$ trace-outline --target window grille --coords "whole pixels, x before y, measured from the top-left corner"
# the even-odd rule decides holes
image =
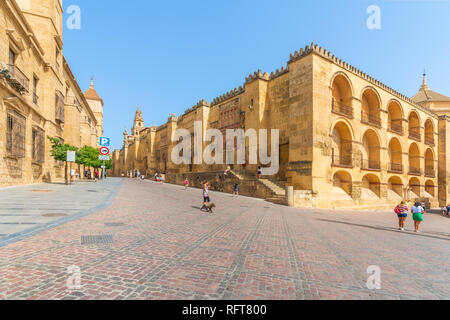
[[[15,111],[9,111],[7,115],[7,129],[6,150],[8,154],[12,156],[21,158],[25,157],[25,136],[26,122],[25,117],[21,115]]]

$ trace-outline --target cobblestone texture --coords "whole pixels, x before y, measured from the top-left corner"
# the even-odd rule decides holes
[[[147,181],[124,180],[120,190],[108,208],[45,230],[33,236],[0,248],[0,299],[64,299],[75,300],[100,299],[368,299],[450,299],[450,219],[427,213],[421,234],[396,231],[396,216],[391,212],[361,212],[295,209],[276,205],[260,200],[212,192],[212,199],[218,207],[214,214],[200,213],[201,193],[197,188],[184,191],[184,187],[157,184]],[[368,290],[365,284],[369,275],[365,272],[370,265],[380,265],[382,290]],[[67,268],[74,265],[81,269],[81,290],[67,289]],[[113,243],[81,245],[81,235],[113,235]],[[408,220],[407,229],[412,231],[412,221]],[[115,183],[120,184],[119,180],[110,179]]]

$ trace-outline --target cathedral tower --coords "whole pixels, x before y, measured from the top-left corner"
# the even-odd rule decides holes
[[[138,136],[140,131],[145,128],[143,119],[142,114],[138,106],[135,116],[135,117],[132,129],[132,135],[137,137]]]

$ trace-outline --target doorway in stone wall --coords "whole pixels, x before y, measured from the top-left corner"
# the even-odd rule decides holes
[[[277,179],[285,181],[286,179],[286,173],[287,167],[289,163],[289,143],[285,143],[287,144],[280,144],[279,149],[279,161],[280,167],[278,175],[280,177]]]

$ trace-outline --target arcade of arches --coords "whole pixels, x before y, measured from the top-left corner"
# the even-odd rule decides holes
[[[240,183],[240,194],[262,197],[273,201],[282,199],[296,207],[389,209],[401,200],[426,202],[428,206],[435,207],[450,201],[450,162],[447,155],[450,148],[450,111],[447,115],[443,110],[450,110],[450,99],[429,89],[424,78],[420,92],[412,98],[408,98],[351,66],[315,44],[290,56],[287,66],[270,74],[259,71],[247,77],[243,85],[209,102],[202,100],[179,116],[171,115],[165,124],[145,128],[141,115],[137,114],[132,134],[124,133],[124,147],[113,154],[114,175],[126,175],[128,171],[137,169],[151,177],[156,171],[166,173],[166,182],[182,184],[186,176],[198,182],[207,177],[213,180],[212,189],[224,191],[235,182]],[[263,177],[264,182],[255,177],[258,166],[266,166],[261,163],[232,164],[230,176],[223,175],[228,165],[216,164],[173,164],[170,154],[177,142],[172,140],[176,128],[187,129],[192,135],[195,121],[203,122],[202,130],[215,129],[223,132],[229,129],[279,129],[279,170],[277,174]],[[293,192],[284,192],[286,187],[293,188]],[[203,143],[203,150],[210,144]]]

